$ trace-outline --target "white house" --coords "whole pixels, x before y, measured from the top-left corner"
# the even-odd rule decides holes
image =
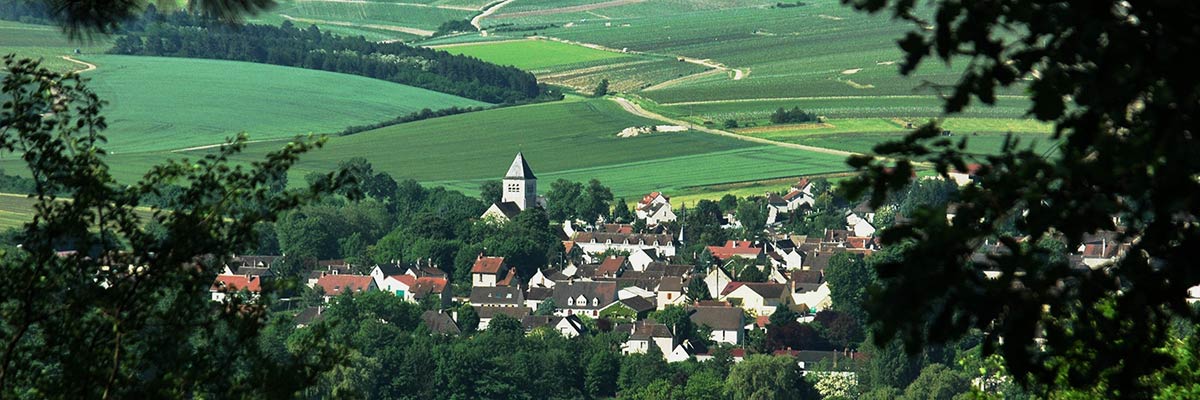
[[[563,336],[567,338],[573,338],[579,336],[586,330],[581,319],[575,315],[565,317],[555,316],[543,316],[532,315],[526,316],[522,319],[522,324],[527,333],[539,327],[549,327]]]
[[[855,212],[848,212],[846,216],[846,224],[849,230],[853,232],[856,237],[872,237],[876,231],[876,229],[870,222],[870,218],[874,216],[863,216]]]
[[[660,283],[657,292],[657,309],[662,310],[671,305],[677,305],[686,303],[683,293],[683,289],[682,278],[673,276],[665,276]]]
[[[741,308],[729,306],[697,306],[691,308],[690,320],[697,326],[708,326],[712,331],[709,339],[717,343],[725,343],[733,345],[742,344],[745,322],[744,313]]]
[[[721,293],[727,285],[733,282],[732,277],[721,268],[715,265],[709,267],[704,279],[706,285],[710,294],[715,295]]]
[[[661,351],[665,359],[675,347],[675,339],[666,325],[658,323],[646,321],[638,321],[628,327],[630,334],[629,339],[621,346],[622,350],[622,354],[644,354],[648,352],[652,343]]]
[[[775,283],[733,282],[726,287],[720,295],[720,299],[760,316],[772,314],[777,306],[781,304],[786,305],[790,299],[787,295],[787,285]]]
[[[631,268],[635,271],[641,272],[646,270],[647,266],[651,263],[659,261],[656,252],[652,249],[637,248],[629,253],[628,260]]]
[[[475,287],[492,287],[497,286],[497,282],[502,279],[507,271],[508,267],[503,257],[487,257],[480,255],[472,268],[472,285]]]
[[[212,301],[219,302],[225,301],[228,295],[243,291],[248,292],[250,300],[257,299],[262,289],[262,277],[255,275],[244,275],[222,274],[217,276],[213,284],[210,288],[210,292]]]
[[[673,211],[668,197],[658,192],[653,192],[643,197],[643,198],[638,204],[635,211],[637,219],[645,220],[647,226],[654,226],[664,222],[676,221],[677,217]]]
[[[577,246],[586,254],[599,254],[611,250],[621,252],[632,252],[639,249],[653,250],[656,255],[663,257],[674,257],[676,252],[673,234],[634,234],[599,232],[582,232],[577,234],[574,240]]]

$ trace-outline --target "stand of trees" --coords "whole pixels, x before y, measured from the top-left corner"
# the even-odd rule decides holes
[[[805,112],[797,107],[794,107],[789,110],[781,107],[774,112],[770,117],[770,121],[775,124],[790,123],[798,123],[816,121],[817,119],[815,114]]]
[[[111,52],[117,54],[222,59],[281,65],[359,75],[423,88],[492,103],[521,103],[538,98],[542,90],[533,74],[512,67],[498,66],[471,57],[452,55],[447,52],[395,43],[375,43],[360,37],[344,37],[321,31],[315,26],[299,29],[288,20],[278,27],[252,24],[233,25],[181,12],[161,16],[150,7],[141,19],[124,24],[125,35],[117,39]]]

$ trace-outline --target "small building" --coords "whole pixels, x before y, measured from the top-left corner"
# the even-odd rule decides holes
[[[508,267],[503,257],[487,257],[480,255],[477,259],[471,270],[472,278],[472,285],[475,287],[494,287],[507,273]]]
[[[324,290],[324,298],[326,302],[343,293],[350,293],[357,294],[373,290],[377,288],[371,276],[362,275],[340,274],[332,274],[322,276],[317,280],[316,285]]]
[[[210,288],[211,300],[217,302],[223,302],[231,295],[241,292],[248,294],[248,300],[256,300],[261,293],[263,277],[256,275],[241,275],[221,274],[216,277],[214,282]]]

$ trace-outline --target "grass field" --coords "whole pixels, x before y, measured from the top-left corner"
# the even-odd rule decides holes
[[[288,19],[301,28],[316,24],[320,29],[350,36],[363,36],[371,40],[411,40],[431,35],[445,21],[470,19],[482,5],[482,1],[449,1],[445,2],[413,1],[337,1],[315,0],[284,0],[271,10],[253,18],[250,22],[277,25]]]
[[[548,70],[557,67],[601,61],[610,62],[631,57],[616,53],[563,43],[544,40],[528,40],[520,40],[444,47],[441,49],[450,53],[475,57],[493,63],[501,65],[510,65],[536,73],[540,70]]]
[[[886,141],[899,140],[909,131],[907,124],[919,125],[927,121],[917,120],[879,119],[852,119],[840,120],[834,119],[822,124],[785,125],[737,129],[738,133],[782,142],[808,145],[862,153],[870,152],[875,145]],[[1051,154],[1057,143],[1051,138],[1051,126],[1031,120],[993,119],[979,118],[953,118],[941,120],[941,126],[953,134],[947,138],[956,143],[963,138],[967,139],[967,151],[984,154],[998,153],[1008,133],[1012,133],[1021,147],[1032,146],[1038,153]]]
[[[170,150],[217,143],[241,131],[247,132],[253,140],[285,138],[299,134],[336,132],[350,125],[374,123],[425,108],[438,109],[453,106],[477,106],[485,103],[450,95],[363,77],[328,72],[250,63],[212,60],[105,55],[80,57],[99,66],[90,74],[93,89],[111,103],[107,108],[109,149],[120,153]]]
[[[0,193],[0,231],[15,228],[20,228],[26,223],[31,221],[35,213],[34,205],[36,201],[23,194]],[[148,221],[152,214],[150,209],[142,207],[135,210],[144,221]]]
[[[652,125],[657,122],[630,115],[608,100],[572,98],[562,102],[505,108],[408,123],[343,137],[332,137],[325,148],[304,156],[290,178],[299,183],[308,172],[332,170],[338,162],[354,156],[366,157],[378,169],[400,179],[411,178],[430,185],[443,185],[475,196],[482,181],[500,179],[517,151],[523,151],[545,187],[557,178],[584,181],[595,177],[611,187],[616,195],[632,198],[650,191],[695,192],[697,187],[848,170],[842,157],[758,144],[699,132],[661,133],[621,139],[615,135],[626,127]],[[150,166],[168,157],[197,159],[208,149],[169,154],[158,152],[120,153],[108,157],[114,175],[121,181],[134,181]],[[249,144],[247,152],[236,159],[242,162],[261,159],[263,154],[283,146],[281,140]],[[13,172],[22,170],[16,160],[0,161],[0,168]]]
[[[20,57],[43,59],[43,66],[54,71],[63,72],[81,70],[85,68],[82,64],[76,63],[62,59],[62,56],[75,56],[76,49],[85,54],[93,54],[102,53],[110,47],[111,39],[99,37],[90,42],[77,43],[68,40],[57,27],[27,24],[9,21],[0,21],[0,55],[15,54]]]

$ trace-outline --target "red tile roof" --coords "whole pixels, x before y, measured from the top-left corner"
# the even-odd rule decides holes
[[[798,189],[802,189],[807,186],[810,182],[808,178],[803,178],[797,182],[797,183],[792,187]]]
[[[262,277],[250,275],[228,275],[222,274],[217,276],[215,281],[210,290],[215,291],[225,288],[231,291],[237,291],[245,289],[253,293],[260,293]]]
[[[326,296],[329,296],[341,294],[344,290],[350,290],[355,292],[368,291],[374,280],[369,276],[341,274],[324,275],[317,280],[317,285],[323,288]]]
[[[622,256],[610,256],[602,262],[596,272],[596,275],[601,276],[615,276],[618,272],[620,268],[626,261],[626,257]]]
[[[396,275],[389,276],[392,278],[410,287],[410,288],[416,284],[417,280],[414,276],[405,274],[400,274]]]
[[[661,196],[669,200],[669,197],[663,195],[659,192],[655,191],[648,194],[643,197],[639,204],[648,204],[652,202],[657,197]]]
[[[481,257],[475,262],[471,272],[475,273],[498,274],[504,265],[504,257]]]
[[[708,246],[707,248],[713,256],[719,259],[726,259],[735,255],[750,256],[756,256],[762,252],[761,247],[754,247],[750,241],[738,241],[730,240],[723,246]]]
[[[416,297],[422,297],[427,294],[432,293],[442,293],[445,289],[448,283],[448,279],[437,277],[424,277],[416,279],[415,284],[411,290]]]
[[[568,241],[562,241],[562,243],[564,247],[564,252],[568,254],[571,253],[571,252],[574,247],[575,243],[576,242],[567,240]]]

